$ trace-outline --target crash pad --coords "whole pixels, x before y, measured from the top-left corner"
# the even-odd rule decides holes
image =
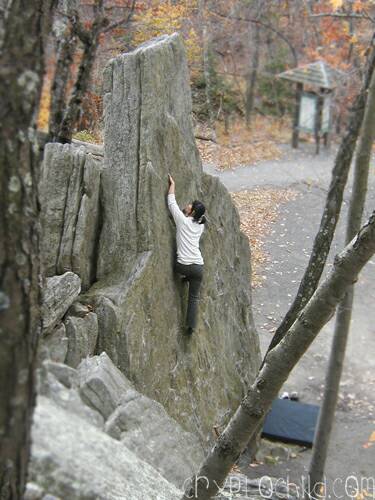
[[[294,443],[312,447],[316,425],[319,413],[319,406],[286,399],[282,399],[278,398],[273,401],[271,409],[266,418],[261,436],[280,441]]]

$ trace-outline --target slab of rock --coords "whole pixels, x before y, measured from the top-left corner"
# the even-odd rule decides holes
[[[153,467],[177,487],[182,487],[186,479],[191,476],[198,467],[204,456],[204,451],[196,436],[183,430],[181,426],[169,416],[160,404],[138,393],[126,378],[112,363],[105,353],[101,355],[84,360],[78,371],[66,365],[48,361],[44,362],[38,372],[38,393],[50,399],[58,406],[82,418],[87,422],[99,428],[103,428],[104,419],[110,406],[115,408],[106,421],[104,431]],[[80,395],[85,393],[86,397],[82,400]]]
[[[24,500],[42,500],[43,496],[44,496],[44,492],[42,488],[34,483],[30,482],[26,484],[26,490],[24,496]]]
[[[97,236],[99,225],[99,197],[101,162],[96,159],[91,154],[87,154],[84,169],[83,179],[81,188],[82,194],[75,227],[74,238],[72,249],[72,270],[81,276],[83,290],[87,290],[95,278],[96,269],[95,255],[97,243]]]
[[[98,331],[98,323],[96,314],[87,310],[85,315],[81,317],[77,316],[67,316],[64,323],[65,323],[66,333],[68,340],[68,349],[65,362],[71,367],[76,368],[82,359],[94,354],[95,348],[97,343]]]
[[[248,239],[241,233],[239,216],[228,192],[218,179],[203,173],[194,137],[188,67],[183,42],[178,35],[161,37],[141,46],[136,51],[113,58],[106,68],[103,82],[105,134],[104,161],[100,161],[102,150],[82,145],[46,144],[41,186],[44,235],[43,253],[47,266],[47,276],[69,268],[81,277],[83,291],[78,300],[91,306],[98,319],[98,340],[96,350],[107,352],[115,364],[141,393],[162,403],[170,415],[187,430],[198,433],[207,449],[212,443],[212,425],[224,425],[242,398],[246,387],[253,379],[260,363],[259,344],[252,318]],[[176,196],[180,207],[197,198],[205,203],[209,222],[202,237],[201,248],[205,263],[197,330],[189,340],[182,333],[186,310],[187,290],[174,273],[176,229],[168,210],[166,198],[169,171],[176,180]],[[114,409],[111,403],[104,413],[106,418]],[[80,355],[70,362],[75,366],[79,357],[85,353],[83,348]]]
[[[89,406],[100,413],[106,420],[121,403],[121,399],[133,386],[114,365],[106,353],[103,353],[99,356],[84,359],[80,364],[78,368],[80,389],[80,394],[84,402]]]
[[[57,405],[73,414],[80,416],[92,425],[102,428],[104,423],[103,417],[96,411],[86,405],[82,400],[78,392],[78,373],[66,365],[45,361],[38,371],[38,393],[47,397]]]
[[[87,289],[95,279],[96,265],[96,259],[95,255],[98,236],[98,226],[100,218],[99,205],[100,174],[102,166],[102,157],[94,155],[91,147],[85,145],[49,143],[45,147],[40,186],[42,213],[43,238],[41,243],[43,259],[47,276],[64,273],[66,271],[73,271],[81,277],[83,290]]]
[[[29,470],[29,480],[47,493],[64,499],[75,500],[92,500],[96,499],[111,500],[125,499],[134,500],[175,500],[181,497],[182,492],[178,490],[148,464],[141,460],[121,443],[113,439],[80,417],[61,408],[45,397],[39,395],[34,417],[34,422],[32,430],[32,455]]]
[[[42,309],[43,325],[43,329],[47,332],[55,326],[63,317],[69,308],[78,296],[81,290],[81,280],[78,275],[72,272],[67,272],[63,274],[51,277],[46,279],[46,285],[43,291],[43,305]]]
[[[41,177],[39,189],[41,204],[41,220],[43,228],[43,236],[41,244],[44,267],[47,276],[52,276],[57,274],[57,263],[62,233],[64,226],[64,217],[66,204],[67,190],[74,163],[72,159],[72,148],[70,144],[64,144],[52,143],[45,145],[43,161],[41,169]]]
[[[260,364],[260,350],[251,312],[250,261],[248,240],[240,231],[239,215],[228,192],[218,179],[203,173],[195,140],[191,117],[192,109],[188,70],[183,42],[178,35],[163,36],[111,60],[105,70],[103,87],[104,91],[105,153],[101,182],[102,223],[99,244],[96,276],[98,280],[81,299],[93,306],[99,322],[99,349],[104,350],[141,393],[162,403],[170,415],[189,431],[198,432],[207,448],[212,440],[212,424],[223,425],[242,399],[246,385],[252,381]],[[167,207],[168,172],[176,179],[176,197],[180,207],[197,198],[206,205],[209,222],[202,238],[201,248],[205,264],[197,330],[189,340],[181,333],[185,320],[187,292],[174,272],[176,229]]]
[[[130,390],[122,398],[121,404],[113,413],[106,422],[105,429],[110,436],[120,440],[126,447],[134,452],[137,456],[157,469],[160,473],[177,487],[182,489],[185,481],[195,473],[204,456],[204,451],[196,436],[183,430],[181,426],[167,414],[162,405],[142,395],[136,391]]]
[[[60,363],[64,362],[67,354],[68,348],[68,339],[66,336],[65,325],[62,323],[49,333],[45,334],[40,338],[38,348],[38,357],[40,361],[47,359]]]

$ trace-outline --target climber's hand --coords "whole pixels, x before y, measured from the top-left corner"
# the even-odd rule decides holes
[[[168,176],[170,185],[175,185],[175,183],[171,175],[169,173]]]

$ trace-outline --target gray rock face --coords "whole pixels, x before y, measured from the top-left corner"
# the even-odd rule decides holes
[[[32,471],[29,488],[30,499],[35,492],[58,495],[64,498],[142,498],[139,482],[134,480],[132,471],[128,479],[127,490],[122,491],[124,480],[119,481],[120,465],[111,471],[112,458],[135,460],[135,469],[145,466],[144,470],[151,474],[142,491],[145,499],[162,498],[163,486],[160,491],[157,483],[160,474],[177,487],[182,487],[184,483],[194,472],[203,458],[203,450],[197,437],[184,431],[178,423],[169,416],[160,404],[138,393],[127,379],[113,364],[104,352],[103,355],[83,360],[77,370],[63,364],[45,361],[38,371],[38,401],[33,432]],[[105,484],[95,480],[91,485],[91,479],[102,467],[104,459]],[[75,464],[84,462],[72,476],[74,465],[68,462],[73,455]],[[138,489],[134,496],[120,496],[133,488]],[[147,487],[152,481],[154,490],[151,494]],[[119,497],[111,496],[114,490],[119,492]],[[67,451],[61,449],[64,439]],[[86,472],[91,464],[92,472]],[[107,458],[111,453],[115,453],[114,457]],[[107,451],[101,456],[106,445]],[[85,425],[89,431],[84,433]],[[91,456],[90,447],[94,448]],[[74,480],[80,477],[80,482]]]
[[[98,328],[88,328],[81,315],[69,312],[65,324],[70,343],[67,361],[74,366],[84,357],[96,352],[105,352],[141,393],[162,403],[169,414],[187,430],[199,434],[202,443],[207,449],[212,439],[212,426],[224,424],[241,399],[246,385],[253,380],[260,362],[260,349],[252,318],[248,241],[241,232],[238,213],[226,189],[217,179],[203,173],[193,133],[188,69],[182,41],[178,35],[161,37],[109,62],[104,74],[104,105],[105,131],[104,160],[100,148],[75,144],[68,145],[50,144],[46,146],[41,184],[44,234],[43,251],[48,276],[69,270],[80,276],[84,292],[78,299],[97,315]],[[186,312],[187,288],[173,272],[175,257],[175,227],[168,210],[166,198],[169,171],[176,180],[176,196],[180,206],[199,198],[205,203],[209,220],[201,245],[205,265],[197,329],[192,338],[186,338],[181,332]],[[118,407],[111,391],[101,394],[99,378],[86,384],[82,394],[106,419]]]
[[[43,236],[42,243],[42,252],[46,275],[50,276],[63,273],[69,270],[73,271],[81,277],[83,289],[87,289],[95,278],[95,250],[99,219],[99,195],[101,158],[89,153],[85,147],[50,143],[45,148],[40,187],[41,196]]]
[[[159,403],[144,396],[135,390],[133,386],[113,364],[106,353],[83,360],[78,368],[80,394],[84,402],[98,412],[106,419],[105,430],[111,437],[120,441],[140,458],[154,467],[165,477],[180,488],[186,479],[193,474],[194,470],[202,460],[204,455],[202,447],[197,437],[185,431],[170,417]]]
[[[56,325],[60,321],[79,294],[81,290],[81,280],[79,276],[70,271],[60,275],[51,277],[46,279],[46,286],[43,292],[43,306],[42,310],[43,324],[43,330],[48,331]]]
[[[153,499],[158,500],[175,500],[181,496],[180,492],[147,463],[141,460],[121,443],[113,439],[80,417],[59,407],[46,397],[39,396],[34,416],[32,451],[32,458],[29,471],[30,480],[51,495],[70,500],[116,500],[120,499],[135,500]]]
[[[193,134],[189,78],[184,48],[180,38],[176,35],[160,37],[130,53],[112,59],[105,70],[104,85],[105,123],[104,165],[101,184],[103,221],[98,253],[97,282],[86,294],[86,300],[93,305],[99,321],[99,349],[106,352],[142,393],[163,403],[169,413],[191,431],[198,431],[206,444],[211,438],[212,424],[223,424],[227,412],[235,408],[243,395],[245,384],[252,380],[260,361],[259,345],[252,321],[248,241],[239,229],[239,217],[228,192],[218,180],[203,173]],[[200,199],[205,203],[210,221],[201,245],[205,266],[197,332],[188,341],[181,333],[186,307],[187,291],[173,272],[175,253],[175,228],[167,207],[168,171],[175,177],[178,203],[182,205],[194,199]]]
[[[70,366],[76,368],[82,359],[89,355],[93,355],[95,350],[98,334],[98,323],[96,314],[88,311],[83,317],[73,316],[68,316],[65,321],[66,334],[68,339],[68,349],[66,359],[66,363]]]
[[[78,392],[78,373],[65,365],[51,362],[45,361],[39,371],[39,394],[47,397],[57,405],[73,414],[80,416],[92,425],[102,428],[104,423],[103,417],[96,411],[86,405],[82,400]]]
[[[157,469],[160,473],[177,487],[182,488],[185,481],[195,473],[197,465],[204,459],[203,450],[196,436],[186,432],[170,417],[159,403],[144,396],[135,391],[130,390],[122,399],[122,403],[113,413],[106,422],[105,429],[110,436],[121,441],[126,447],[134,452],[137,456]]]
[[[49,359],[56,362],[61,363],[65,361],[68,349],[68,339],[66,336],[65,325],[62,323],[49,333],[43,335],[39,342],[38,348],[40,360]]]
[[[132,385],[113,364],[105,352],[98,356],[84,359],[79,366],[78,370],[80,382],[80,394],[85,403],[101,414],[106,420],[120,404],[122,396],[126,395],[129,389],[132,389]]]

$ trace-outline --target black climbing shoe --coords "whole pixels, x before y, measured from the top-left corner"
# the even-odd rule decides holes
[[[186,330],[186,334],[188,335],[192,335],[192,334],[194,330],[192,327],[187,327]]]

